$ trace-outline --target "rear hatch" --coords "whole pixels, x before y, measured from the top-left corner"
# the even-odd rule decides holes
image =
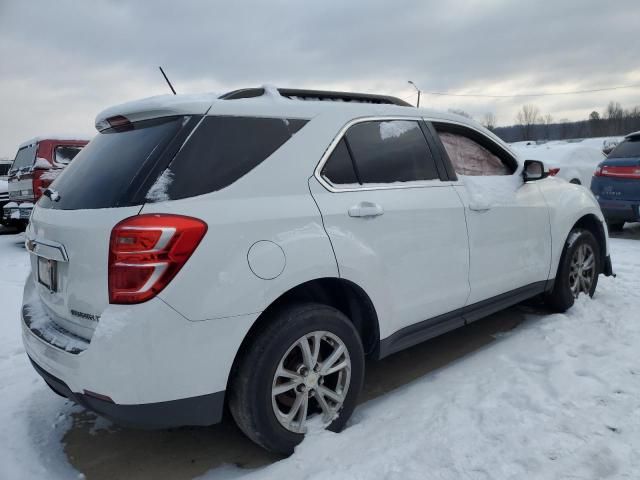
[[[627,139],[616,147],[610,154],[607,159],[600,164],[596,171],[592,189],[602,200],[636,201],[640,200],[640,136],[635,136]]]
[[[33,212],[26,236],[27,246],[31,252],[32,270],[39,299],[50,320],[63,329],[85,339],[90,340],[102,313],[109,303],[108,286],[108,266],[109,242],[112,228],[123,219],[138,214],[145,200],[145,194],[176,153],[200,117],[180,115],[131,123],[123,122],[102,131],[77,155],[74,160],[51,185],[49,194],[40,198]]]

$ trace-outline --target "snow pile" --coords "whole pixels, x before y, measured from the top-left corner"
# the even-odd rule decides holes
[[[47,341],[68,352],[77,353],[85,350],[88,345],[87,341],[64,330],[55,324],[45,310],[36,290],[32,288],[29,292],[28,297],[25,302],[25,312],[29,317],[28,325],[33,330],[37,332]]]
[[[458,175],[464,184],[469,195],[469,208],[472,210],[485,210],[497,206],[512,205],[515,201],[516,191],[524,183],[520,175],[515,174],[513,175],[491,176],[470,176]]]
[[[532,313],[524,324],[479,351],[357,409],[350,427],[339,435],[328,432],[314,433],[301,444],[292,457],[244,476],[242,470],[228,468],[220,472],[226,478],[280,479],[285,478],[378,479],[473,479],[636,478],[640,468],[640,367],[637,353],[640,346],[640,326],[637,313],[640,302],[640,244],[633,240],[614,240],[614,258],[619,276],[616,280],[601,277],[595,301],[582,296],[569,313],[543,316]],[[211,480],[223,477],[212,470],[204,479]]]
[[[63,169],[61,168],[57,168],[55,169],[51,169],[41,175],[40,178],[42,180],[49,180],[53,181],[54,180],[62,173]]]
[[[36,157],[35,161],[31,169],[31,170],[38,169],[48,170],[52,168],[52,166],[50,162],[45,159],[41,157]]]
[[[398,138],[403,134],[413,129],[418,128],[418,124],[414,121],[390,121],[388,122],[380,122],[379,126],[380,136],[383,141],[390,138]]]
[[[589,186],[591,181],[592,176],[598,164],[606,158],[601,149],[579,143],[569,143],[563,142],[559,143],[551,142],[547,144],[527,146],[516,146],[512,145],[512,149],[519,155],[522,160],[539,160],[544,162],[547,168],[560,168],[558,176],[569,181],[574,179],[578,179],[582,185]]]
[[[567,314],[548,315],[529,307],[517,307],[501,315],[527,319],[512,331],[498,335],[492,343],[357,408],[348,428],[339,435],[315,428],[291,457],[260,469],[248,470],[228,465],[210,471],[200,478],[313,479],[545,479],[568,478],[593,479],[633,479],[640,473],[640,321],[640,228],[636,227],[624,233],[637,239],[613,239],[610,247],[617,279],[601,277],[594,300],[582,296]],[[29,364],[20,340],[19,308],[23,281],[30,267],[20,236],[0,236],[0,299],[5,314],[0,344],[0,478],[78,479],[63,452],[62,437],[71,426],[70,414],[80,409],[51,393]],[[111,437],[106,462],[121,462],[123,471],[140,478],[145,474],[124,460],[132,458],[117,450],[131,444],[117,441],[120,437],[145,442],[143,434],[117,429],[100,432]],[[166,466],[168,478],[184,477],[168,471],[175,466],[177,455],[186,455],[185,464],[193,458],[190,452],[167,455],[165,448],[151,453],[157,465]],[[98,420],[93,429],[105,426]],[[421,357],[408,352],[412,359]]]
[[[158,178],[155,182],[151,187],[147,193],[145,199],[152,202],[157,202],[166,201],[170,200],[168,193],[168,189],[173,181],[174,175],[168,167]]]
[[[62,448],[61,439],[71,425],[70,413],[80,408],[62,399],[49,390],[33,369],[24,351],[21,338],[20,308],[24,281],[29,271],[29,259],[24,247],[24,235],[0,236],[0,303],[2,307],[2,333],[0,337],[0,440],[0,479],[67,479],[78,478],[78,473],[69,465]]]

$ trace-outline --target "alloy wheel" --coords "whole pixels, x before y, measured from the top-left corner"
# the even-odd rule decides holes
[[[578,246],[574,252],[570,263],[569,282],[570,290],[576,299],[580,293],[590,294],[596,271],[596,256],[591,246],[587,243],[583,243]]]
[[[314,331],[298,339],[286,352],[279,363],[273,379],[271,393],[273,411],[280,424],[286,429],[295,433],[306,433],[308,419],[321,414],[323,423],[328,424],[336,417],[347,395],[351,376],[351,362],[348,351],[343,341],[335,335],[326,331]]]

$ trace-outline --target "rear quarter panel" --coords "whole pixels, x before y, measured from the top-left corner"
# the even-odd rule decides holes
[[[317,118],[310,122],[280,149],[250,172],[230,186],[219,191],[186,199],[146,204],[141,213],[175,213],[199,218],[208,224],[208,232],[188,262],[159,296],[189,320],[198,321],[261,312],[283,293],[300,284],[313,279],[339,276],[335,255],[323,226],[320,212],[309,191],[308,180],[319,160],[342,123],[335,118]],[[260,278],[249,268],[248,251],[256,242],[265,240],[277,244],[285,254],[285,266],[281,274],[273,279]]]

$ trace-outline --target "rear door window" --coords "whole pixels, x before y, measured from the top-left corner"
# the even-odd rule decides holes
[[[273,118],[216,116],[207,116],[194,132],[189,140],[147,194],[147,201],[158,201],[191,197],[220,190],[232,184],[252,170],[276,151],[307,123],[308,120]]]
[[[356,124],[349,128],[346,134],[346,141],[355,162],[356,174],[361,184],[389,184],[438,179],[438,174],[433,156],[418,121],[408,120],[388,120],[386,121],[368,121]]]
[[[640,158],[640,138],[635,139],[626,139],[615,148],[608,156],[608,158]]]
[[[19,149],[10,170],[10,173],[14,173],[19,171],[23,171],[32,167],[34,163],[37,148],[37,144],[33,144]]]

